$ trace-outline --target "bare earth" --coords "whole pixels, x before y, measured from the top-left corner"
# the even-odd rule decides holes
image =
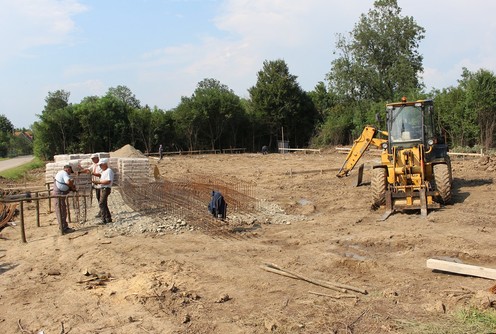
[[[97,225],[95,202],[88,214],[88,223],[72,225],[77,231],[61,237],[54,213],[47,214],[47,204],[41,203],[41,227],[36,227],[34,202],[25,204],[25,213],[27,244],[21,242],[19,225],[2,229],[0,243],[0,333],[387,333],[422,333],[429,323],[455,329],[454,315],[459,309],[471,306],[482,308],[496,306],[495,295],[488,291],[496,282],[487,279],[435,272],[425,267],[428,258],[450,259],[468,264],[496,268],[495,242],[496,200],[493,168],[486,169],[495,159],[482,167],[478,158],[453,159],[454,179],[454,203],[422,217],[417,213],[396,213],[384,222],[377,222],[384,210],[371,211],[370,186],[353,187],[354,177],[338,179],[335,175],[346,156],[332,151],[320,154],[261,154],[206,155],[165,157],[158,165],[163,178],[185,178],[199,174],[256,183],[256,197],[265,209],[253,213],[253,220],[245,222],[246,228],[217,236],[188,228],[154,231],[146,228],[146,224],[160,225],[159,218],[142,217],[124,204],[117,189],[109,196],[114,223],[109,226]],[[367,290],[368,294],[351,291],[342,292],[264,270],[264,263],[272,263],[308,279],[340,283]],[[377,158],[368,153],[364,159],[368,165]],[[151,158],[151,165],[157,165],[157,159]],[[236,212],[228,211],[228,216],[235,216]]]

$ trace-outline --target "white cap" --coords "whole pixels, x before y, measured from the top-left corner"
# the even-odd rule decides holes
[[[102,158],[104,159],[100,159],[99,164],[99,165],[104,164],[108,164],[108,159],[106,158]]]
[[[95,158],[99,158],[99,155],[95,153],[93,155],[92,153],[90,157],[91,159]]]

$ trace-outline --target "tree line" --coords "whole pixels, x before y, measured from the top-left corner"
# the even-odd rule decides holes
[[[259,79],[256,85],[249,89],[250,100],[241,99],[228,87],[215,79],[209,78],[201,80],[190,97],[182,97],[177,107],[171,110],[162,110],[156,107],[143,106],[127,86],[111,87],[104,96],[85,97],[78,105],[69,103],[70,92],[59,90],[48,94],[43,112],[38,116],[40,120],[34,123],[34,154],[48,160],[56,154],[83,152],[113,151],[128,143],[144,152],[156,152],[159,145],[163,145],[165,151],[179,151],[210,150],[228,148],[245,148],[249,151],[258,151],[264,144],[275,149],[282,130],[286,138],[296,147],[304,147],[308,145],[318,119],[316,109],[309,96],[301,88],[283,60],[264,61],[264,67],[258,74]]]
[[[31,131],[24,129],[14,129],[14,127],[10,120],[4,115],[0,113],[0,158],[11,157],[32,154],[33,145]]]
[[[48,93],[45,106],[34,125],[34,154],[46,160],[60,153],[112,151],[128,143],[145,152],[156,152],[159,144],[163,145],[165,151],[188,151],[242,147],[253,152],[259,151],[265,144],[275,151],[282,134],[292,147],[321,147],[351,143],[361,132],[365,125],[371,124],[384,128],[384,109],[386,103],[399,101],[403,95],[410,100],[432,98],[435,103],[437,124],[451,146],[464,147],[479,146],[487,150],[494,147],[496,120],[496,75],[485,68],[472,72],[464,68],[457,86],[426,91],[420,75],[423,71],[423,56],[417,51],[426,31],[409,16],[403,16],[396,0],[377,0],[369,11],[361,15],[353,30],[345,35],[338,35],[334,59],[324,81],[317,83],[313,91],[304,91],[284,60],[266,60],[258,73],[256,84],[248,89],[249,97],[245,99],[238,97],[228,86],[213,78],[202,79],[191,96],[183,96],[176,108],[165,110],[142,104],[126,86],[111,87],[104,96],[88,96],[77,104],[69,103],[70,92],[60,90]]]

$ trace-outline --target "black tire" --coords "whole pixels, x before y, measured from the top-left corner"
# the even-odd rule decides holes
[[[453,183],[453,179],[452,172],[451,161],[449,156],[445,156],[447,157],[445,159],[448,167],[449,175],[450,184],[452,187]]]
[[[372,171],[371,183],[371,187],[373,199],[372,208],[379,208],[380,206],[385,204],[385,199],[387,187],[387,170],[384,168],[374,168]]]
[[[437,164],[433,166],[434,179],[435,183],[435,190],[437,190],[439,194],[439,199],[441,203],[446,204],[450,203],[452,194],[451,187],[452,182],[451,181],[451,172],[449,164]]]

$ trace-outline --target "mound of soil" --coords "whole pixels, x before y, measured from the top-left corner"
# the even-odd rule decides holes
[[[111,157],[124,158],[146,158],[146,156],[139,150],[138,150],[131,145],[129,144],[128,144],[115,151],[109,153]]]

